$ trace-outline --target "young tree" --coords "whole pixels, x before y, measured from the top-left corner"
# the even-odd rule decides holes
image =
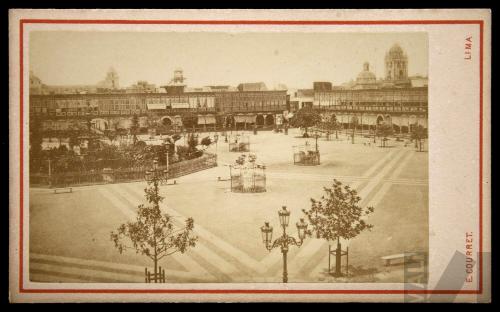
[[[130,129],[131,133],[133,136],[133,144],[135,145],[137,141],[137,134],[139,127],[139,119],[137,115],[138,114],[134,114],[132,118],[132,123]]]
[[[386,142],[388,139],[386,138],[392,135],[393,135],[394,131],[392,125],[391,125],[383,123],[377,127],[377,134],[378,136],[383,138],[381,141],[381,147],[386,147]]]
[[[423,126],[419,125],[415,125],[411,134],[411,138],[417,142],[418,144],[418,148],[420,152],[423,150],[423,140],[427,139],[427,135],[428,137],[427,131]]]
[[[307,132],[309,127],[312,127],[316,125],[321,122],[321,116],[318,112],[313,109],[308,107],[303,107],[305,108],[300,109],[295,115],[292,120],[292,124],[294,127],[298,127],[303,129],[305,130],[304,137],[309,137],[308,132]]]
[[[351,140],[352,138],[352,144],[354,144],[355,133],[356,129],[359,124],[358,118],[357,117],[353,117],[351,121],[352,127]]]
[[[155,277],[158,272],[158,262],[163,258],[178,252],[184,253],[191,247],[196,247],[197,236],[193,236],[194,222],[193,218],[186,218],[184,227],[178,228],[174,225],[172,216],[161,212],[160,205],[164,198],[159,193],[159,186],[160,180],[155,173],[153,179],[148,182],[148,186],[145,189],[145,196],[149,205],[139,205],[135,222],[128,222],[119,226],[116,232],[111,232],[111,239],[118,250],[121,253],[128,249],[134,250],[138,253],[146,256],[152,260],[154,264],[154,271]]]
[[[311,208],[308,210],[302,209],[307,217],[312,227],[312,231],[316,233],[317,238],[324,239],[331,242],[337,241],[336,264],[336,275],[341,276],[341,249],[340,238],[345,239],[351,239],[355,237],[365,230],[370,230],[373,226],[364,220],[365,217],[374,211],[374,207],[368,207],[364,208],[358,205],[361,199],[356,191],[347,185],[343,186],[340,181],[334,179],[333,184],[331,188],[324,187],[325,195],[322,196],[320,200],[311,199]]]
[[[335,131],[335,135],[337,140],[338,138],[338,130],[342,129],[340,124],[337,120],[336,115],[332,115],[327,122],[328,129]]]
[[[187,142],[190,154],[191,153],[193,153],[197,151],[196,146],[197,148],[198,142],[198,136],[193,133],[188,135],[188,142]]]
[[[209,147],[212,142],[212,141],[210,137],[204,137],[200,142],[201,145],[205,146],[205,149]]]

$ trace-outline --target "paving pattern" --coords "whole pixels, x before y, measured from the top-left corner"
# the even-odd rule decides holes
[[[195,233],[199,238],[197,246],[184,254],[175,254],[171,256],[176,265],[166,265],[166,274],[168,282],[280,282],[282,271],[282,256],[278,248],[263,255],[242,247],[216,229],[211,227],[208,222],[195,223]],[[412,179],[400,178],[401,173],[412,161],[416,154],[415,149],[400,147],[391,149],[370,166],[360,175],[334,175],[316,170],[315,173],[281,170],[279,166],[270,166],[266,173],[269,184],[279,186],[291,181],[297,181],[303,183],[330,182],[335,178],[352,186],[362,199],[361,206],[374,206],[378,210],[383,210],[380,205],[392,187],[396,185],[412,188],[420,188],[427,192],[428,184],[427,179]],[[144,265],[129,258],[124,258],[122,263],[112,259],[94,260],[91,255],[75,257],[52,254],[34,246],[30,253],[29,269],[31,281],[56,282],[144,282]],[[328,261],[328,242],[312,238],[306,240],[300,248],[293,247],[289,252],[288,269],[290,282],[317,282]],[[144,183],[124,183],[74,188],[74,192],[80,191],[106,198],[107,202],[103,209],[109,209],[111,214],[118,215],[124,220],[134,220],[136,206],[144,201]],[[203,186],[214,186],[227,192],[227,183],[215,181],[219,175],[226,179],[228,169],[221,166],[176,179],[179,186],[163,186],[162,190],[168,198],[175,199],[177,191],[184,185]],[[183,209],[182,205],[175,206],[168,204],[167,212],[175,217],[176,223],[179,227],[190,212]],[[39,189],[32,189],[31,196],[43,194],[50,191]],[[255,241],[256,248],[264,250],[261,241]],[[295,219],[299,216],[292,215],[291,224]],[[290,232],[293,236],[295,229],[290,227]],[[225,218],[222,214],[213,218]],[[256,232],[261,224],[255,224]],[[427,233],[427,225],[421,230]],[[36,202],[30,210],[36,209]],[[423,209],[426,214],[427,205]]]

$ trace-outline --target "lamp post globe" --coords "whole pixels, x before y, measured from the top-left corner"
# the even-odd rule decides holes
[[[289,212],[286,207],[287,206],[282,206],[282,209],[278,211],[279,219],[280,219],[280,223],[282,227],[287,227],[289,223],[290,210]]]
[[[265,222],[264,226],[261,227],[262,240],[266,247],[267,249],[270,244],[272,240],[272,233],[273,229],[269,224],[269,222]]]
[[[296,224],[298,232],[298,236],[301,241],[303,241],[305,238],[306,237],[308,224],[306,222],[305,223],[303,218],[301,218],[299,223],[298,221]]]

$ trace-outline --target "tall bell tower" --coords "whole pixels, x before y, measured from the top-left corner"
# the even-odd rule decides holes
[[[408,60],[407,56],[402,49],[398,44],[394,44],[391,48],[387,53],[385,57],[385,69],[386,73],[385,78],[390,81],[400,81],[408,79]]]

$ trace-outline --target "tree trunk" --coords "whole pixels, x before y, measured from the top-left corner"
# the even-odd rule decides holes
[[[158,260],[157,245],[155,233],[156,233],[156,220],[153,225],[153,237],[154,257],[154,265],[155,283],[159,282],[158,281],[157,276],[158,278]],[[155,191],[155,206],[159,211],[159,201],[158,199],[159,195],[158,182],[157,179],[154,183]],[[156,176],[156,171],[155,174]]]
[[[337,241],[336,256],[336,261],[335,276],[340,277],[341,275],[341,245],[339,239],[339,237]]]
[[[155,252],[154,267],[154,271],[155,283],[159,282],[158,281],[156,277],[157,277],[157,264],[158,262],[156,254],[156,246],[155,248]]]

